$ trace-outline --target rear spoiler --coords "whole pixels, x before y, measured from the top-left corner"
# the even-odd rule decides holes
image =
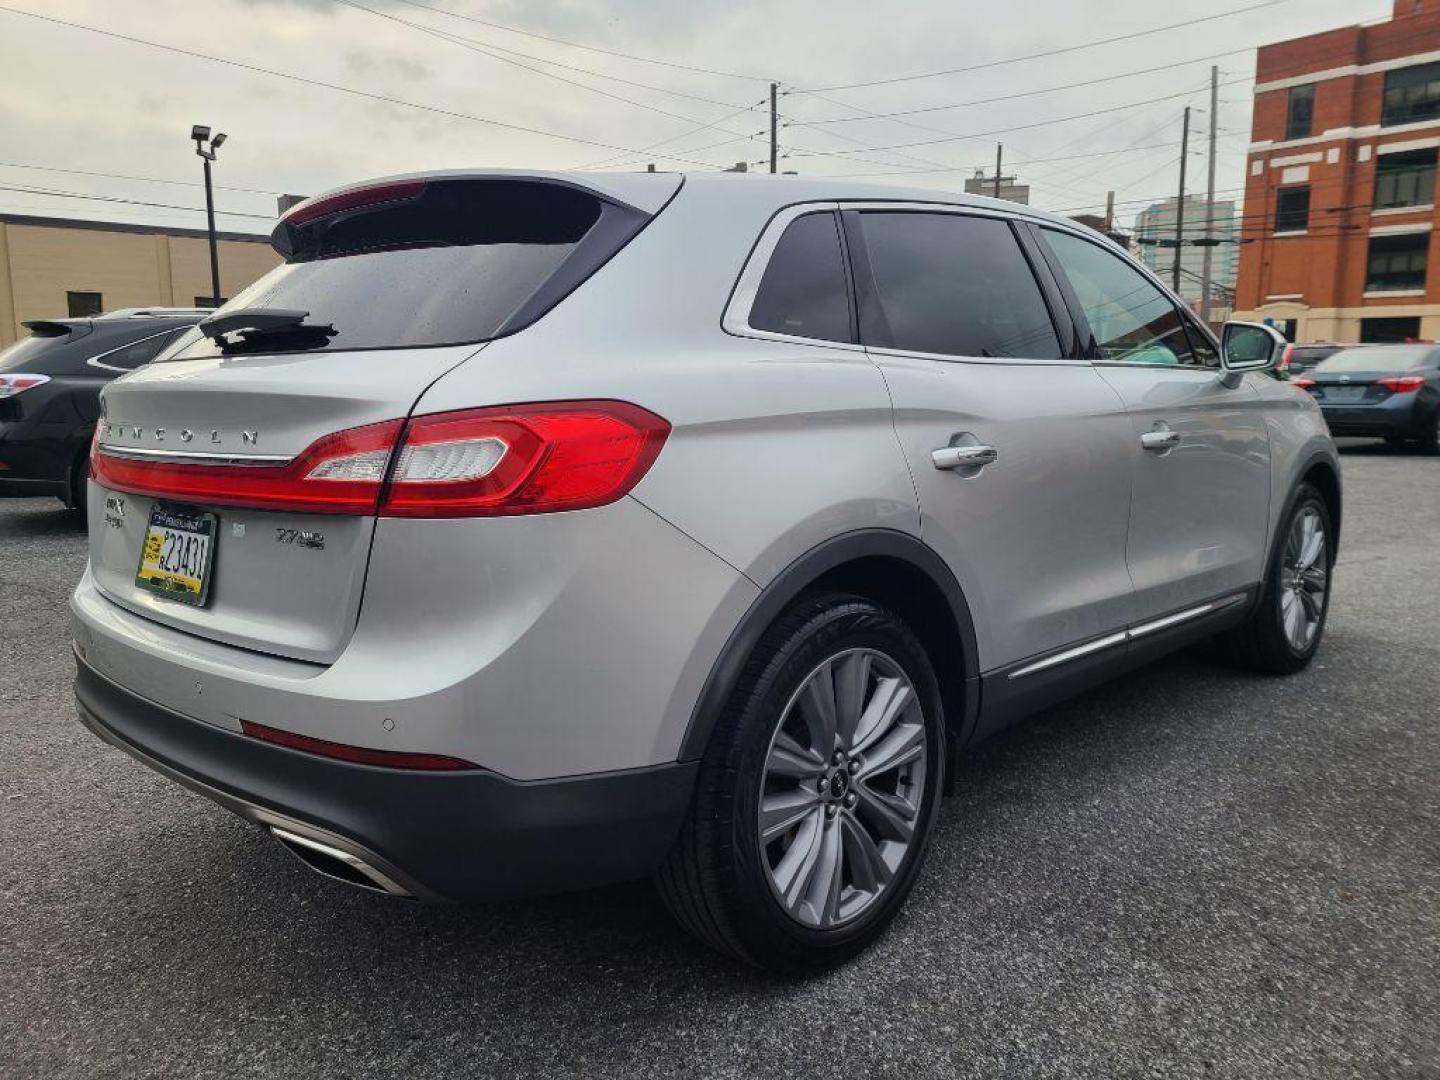
[[[31,331],[35,337],[60,337],[71,333],[78,328],[78,324],[54,320],[37,319],[22,322],[22,326]]]

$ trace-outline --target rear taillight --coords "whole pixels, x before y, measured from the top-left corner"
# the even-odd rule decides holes
[[[315,513],[374,514],[389,458],[404,422],[397,420],[347,430],[319,439],[297,457],[279,465],[238,463],[218,465],[124,457],[124,449],[107,448],[97,439],[91,457],[93,478],[104,487],[132,493],[157,496],[184,502]]]
[[[1408,376],[1390,376],[1376,380],[1378,384],[1397,394],[1415,392],[1425,384],[1427,377],[1416,375]]]
[[[9,398],[50,381],[50,377],[45,374],[0,374],[0,399]]]
[[[296,458],[280,464],[208,464],[126,457],[123,448],[107,448],[97,440],[91,457],[95,481],[112,489],[200,504],[320,513],[418,517],[501,516],[593,508],[618,500],[631,490],[655,460],[671,428],[665,420],[637,406],[616,401],[581,401],[499,407],[426,415],[346,430],[320,439]]]
[[[613,502],[629,492],[653,463],[670,430],[668,422],[641,408],[624,402],[596,401],[515,406],[419,416],[411,420],[380,510],[383,516],[418,517],[452,517],[526,514],[590,508]]]
[[[1315,386],[1317,382],[1313,379],[1304,377],[1295,377],[1290,380],[1291,384],[1296,387],[1301,389],[1308,390]]]

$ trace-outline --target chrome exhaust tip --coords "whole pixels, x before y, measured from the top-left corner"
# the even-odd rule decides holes
[[[268,827],[273,837],[288,851],[312,870],[326,877],[361,888],[406,898],[414,898],[410,892],[359,856],[274,825]]]

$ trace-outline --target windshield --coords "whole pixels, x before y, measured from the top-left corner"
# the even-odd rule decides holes
[[[1409,371],[1427,366],[1427,362],[1436,349],[1429,345],[1412,346],[1387,346],[1365,347],[1343,350],[1320,362],[1314,369],[1316,373],[1343,373]]]
[[[577,264],[592,272],[604,258],[592,263],[578,249],[593,253],[607,205],[592,193],[567,186],[491,179],[430,182],[414,197],[279,227],[290,255],[286,261],[220,308],[226,314],[259,307],[307,312],[306,325],[334,327],[333,337],[313,336],[300,345],[274,334],[276,352],[416,347],[480,342],[517,328],[516,323],[533,320],[538,297],[550,286],[558,299],[585,278]],[[167,357],[216,355],[222,346],[212,340],[191,340]],[[265,334],[257,334],[252,345],[264,348]]]

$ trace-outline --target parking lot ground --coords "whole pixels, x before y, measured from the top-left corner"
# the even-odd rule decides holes
[[[100,743],[73,719],[66,597],[84,564],[84,532],[53,500],[0,501],[0,1074],[6,1077],[197,1076],[368,1077],[413,1076],[796,1077],[1440,1077],[1440,460],[1366,444],[1345,451],[1346,517],[1329,635],[1313,667],[1283,681],[1232,672],[1203,650],[1166,661],[1020,726],[972,754],[962,768],[922,881],[895,927],[875,949],[840,971],[808,981],[781,980],[738,968],[690,943],[643,884],[495,907],[420,907],[356,892],[308,874],[256,830]]]

